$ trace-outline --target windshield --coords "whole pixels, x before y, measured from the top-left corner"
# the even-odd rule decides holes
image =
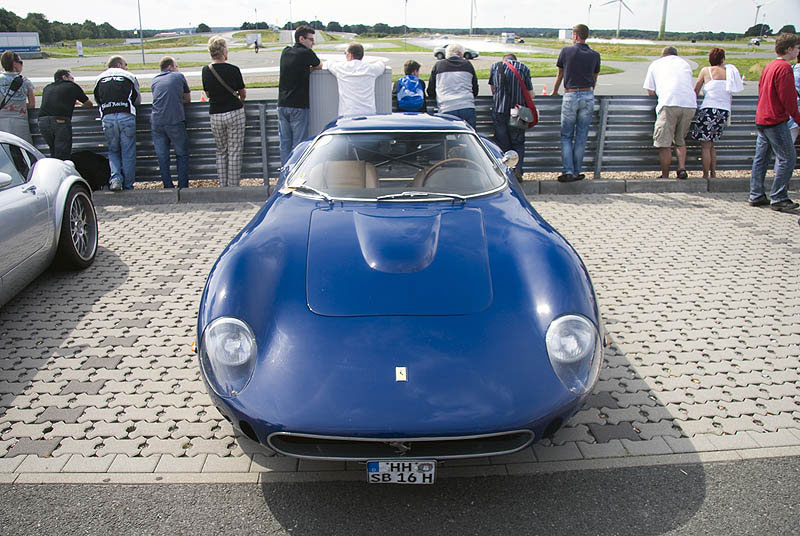
[[[480,194],[504,185],[505,178],[473,133],[461,132],[403,131],[389,132],[376,132],[339,133],[324,135],[317,139],[310,153],[292,173],[287,186],[291,188],[304,185],[336,198],[400,199],[408,196],[421,200],[437,198],[434,194],[449,194],[452,198]]]

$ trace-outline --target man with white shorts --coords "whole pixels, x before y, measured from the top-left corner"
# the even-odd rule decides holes
[[[663,49],[661,58],[650,63],[643,87],[648,90],[649,95],[658,97],[656,112],[657,116],[653,134],[654,146],[658,148],[661,171],[661,178],[668,178],[670,169],[672,146],[674,146],[678,162],[677,179],[687,179],[685,138],[687,134],[697,107],[696,95],[693,88],[693,76],[691,66],[679,56],[675,47],[669,46]]]

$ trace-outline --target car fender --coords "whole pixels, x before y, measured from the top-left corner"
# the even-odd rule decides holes
[[[62,177],[53,185],[53,189],[49,190],[52,194],[52,214],[54,226],[53,246],[54,250],[58,245],[66,200],[70,189],[73,185],[78,184],[84,187],[90,198],[92,198],[92,191],[90,186],[86,180],[82,178],[75,168],[72,161],[67,160],[62,162],[63,166]],[[44,164],[44,161],[39,162]]]

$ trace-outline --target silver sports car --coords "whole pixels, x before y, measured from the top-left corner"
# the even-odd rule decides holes
[[[47,158],[32,145],[11,134],[0,132],[0,307],[34,279],[54,261],[65,268],[80,269],[88,267],[94,260],[98,243],[98,224],[89,184],[82,178],[70,161]]]

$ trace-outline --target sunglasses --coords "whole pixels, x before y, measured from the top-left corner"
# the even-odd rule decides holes
[[[24,62],[19,58],[18,58],[14,59],[15,64],[16,63],[19,63],[21,66]]]

